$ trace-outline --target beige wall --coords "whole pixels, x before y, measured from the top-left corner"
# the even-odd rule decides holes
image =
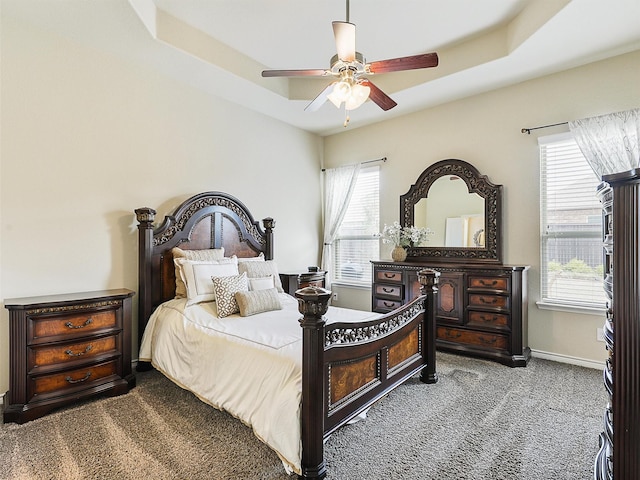
[[[364,159],[386,156],[389,160],[381,166],[381,224],[398,221],[399,199],[427,166],[445,158],[460,158],[474,165],[493,182],[504,186],[504,263],[531,265],[529,280],[529,346],[540,354],[550,351],[560,360],[563,356],[600,362],[606,358],[604,343],[596,342],[596,328],[603,325],[603,317],[541,310],[534,304],[539,298],[539,168],[537,136],[558,132],[561,128],[538,130],[530,135],[520,133],[521,128],[556,123],[640,106],[640,51],[498,90],[475,96],[367,127],[349,130],[325,139],[325,167],[331,167]],[[363,290],[351,290],[335,286],[341,305],[356,308],[370,308],[370,297]],[[383,251],[383,257],[389,258],[389,252]]]
[[[1,299],[25,296],[123,287],[137,289],[137,239],[134,209],[145,205],[158,210],[158,221],[189,196],[203,191],[218,190],[232,194],[244,202],[258,220],[271,215],[276,221],[275,253],[280,270],[301,269],[319,262],[320,226],[320,174],[322,138],[204,94],[158,74],[16,22],[3,15],[1,26],[1,109],[2,140],[0,153]],[[8,390],[8,312],[0,308],[0,393]]]

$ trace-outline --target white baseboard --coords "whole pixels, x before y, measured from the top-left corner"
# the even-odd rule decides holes
[[[562,363],[566,363],[600,370],[604,369],[605,365],[604,361],[600,362],[592,360],[549,352],[541,351],[532,349],[532,357],[534,357],[554,361]]]

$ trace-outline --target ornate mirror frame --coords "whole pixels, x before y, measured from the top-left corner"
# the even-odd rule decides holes
[[[502,227],[501,223],[502,209],[502,185],[493,184],[485,175],[481,175],[475,167],[465,161],[457,159],[445,159],[434,164],[425,169],[414,184],[409,188],[408,192],[400,197],[400,222],[402,226],[409,226],[414,225],[414,207],[419,200],[427,198],[430,186],[439,178],[446,176],[458,176],[466,183],[469,193],[477,193],[485,200],[485,248],[441,247],[408,247],[406,262],[429,262],[444,263],[448,262],[465,263],[483,263],[502,264]]]

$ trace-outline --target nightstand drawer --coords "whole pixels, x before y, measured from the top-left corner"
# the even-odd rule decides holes
[[[377,284],[375,284],[375,296],[382,296],[388,298],[397,299],[401,301],[403,298],[403,286],[401,285]]]
[[[107,377],[118,374],[118,360],[113,360],[109,362],[46,375],[31,377],[31,381],[29,385],[29,400],[31,400],[36,396],[52,393],[59,395],[65,390],[92,385]]]
[[[402,301],[398,300],[394,300],[378,298],[374,298],[374,311],[383,312],[387,312],[398,308],[402,305]]]
[[[381,270],[375,269],[375,277],[374,281],[388,282],[392,282],[403,283],[403,276],[401,271],[385,270]]]
[[[473,294],[469,294],[469,307],[487,307],[505,309],[509,309],[509,299],[505,296],[493,295]]]
[[[73,361],[90,359],[106,353],[117,353],[117,335],[95,339],[91,339],[79,342],[62,344],[48,345],[28,348],[29,354],[29,362],[28,368],[31,374],[34,368],[44,367],[51,365],[62,364]]]
[[[91,333],[100,330],[117,327],[117,322],[115,310],[106,310],[104,311],[95,311],[70,315],[40,316],[34,316],[30,317],[29,327],[29,339],[32,341],[38,341],[47,339],[47,337],[64,336],[77,336]]]

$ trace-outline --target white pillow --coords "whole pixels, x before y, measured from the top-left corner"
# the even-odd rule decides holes
[[[217,312],[219,317],[222,318],[239,312],[239,306],[236,300],[235,296],[237,292],[244,292],[248,291],[248,286],[246,272],[239,275],[230,276],[212,277],[210,280],[215,291]]]
[[[206,261],[215,261],[224,259],[224,248],[195,250],[184,250],[177,247],[174,247],[171,251],[174,260],[177,258],[184,258],[189,260]],[[180,276],[179,268],[176,264],[175,268],[176,288],[176,298],[183,298],[187,297],[186,287]]]
[[[246,272],[248,278],[264,277],[271,275],[273,276],[275,288],[277,288],[280,293],[284,292],[278,271],[277,265],[274,260],[267,260],[263,262],[243,262],[238,265],[239,271],[241,273]]]
[[[273,275],[267,275],[269,276],[262,277],[248,278],[249,287],[249,291],[257,291],[262,290],[271,289],[275,288],[274,279]]]
[[[203,261],[189,260],[182,258],[175,259],[174,262],[178,268],[182,280],[186,286],[187,306],[197,303],[215,301],[215,296],[213,286],[210,279],[214,276],[229,276],[238,274],[238,267],[236,256],[216,261]]]

